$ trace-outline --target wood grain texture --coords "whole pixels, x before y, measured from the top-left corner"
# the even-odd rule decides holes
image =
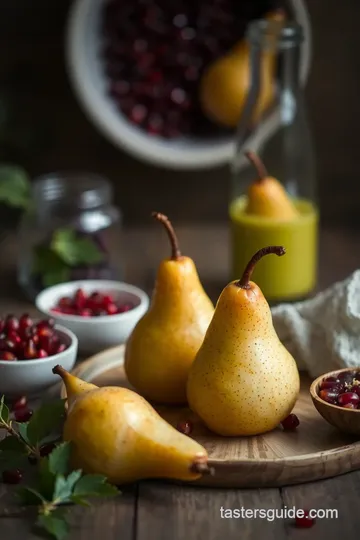
[[[175,427],[180,420],[189,420],[194,424],[193,437],[208,450],[211,465],[215,470],[215,475],[204,477],[194,484],[212,487],[256,487],[289,485],[334,476],[360,468],[360,441],[356,437],[342,433],[324,420],[318,413],[313,405],[309,390],[311,380],[303,374],[300,395],[294,410],[300,420],[300,427],[294,432],[285,431],[280,427],[263,435],[252,437],[240,437],[228,438],[215,435],[207,429],[195,414],[185,407],[175,407],[155,406],[159,413]],[[79,365],[72,372],[81,378],[100,386],[124,386],[131,389],[122,366],[123,362],[124,346],[98,354]],[[61,392],[62,397],[66,397],[66,389],[62,385]]]
[[[281,508],[282,502],[279,491],[275,489],[257,490],[213,490],[210,497],[208,490],[197,488],[189,488],[149,482],[140,484],[137,517],[137,540],[183,540],[188,538],[192,540],[218,540],[222,538],[229,540],[252,540],[256,538],[265,538],[269,540],[284,540],[286,536],[282,521],[269,522],[259,519],[227,519],[221,517],[221,509],[254,509],[258,508],[271,509]]]

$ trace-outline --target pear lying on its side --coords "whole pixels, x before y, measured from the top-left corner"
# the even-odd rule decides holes
[[[64,427],[63,440],[72,442],[71,462],[74,469],[81,469],[87,473],[105,475],[110,482],[117,485],[148,478],[172,478],[180,480],[194,480],[210,470],[207,465],[207,452],[200,444],[178,431],[164,420],[142,397],[129,389],[118,387],[99,387],[82,381],[69,373],[60,366],[56,366],[52,371],[61,376],[66,387],[68,402],[68,412]]]
[[[296,362],[280,341],[273,326],[270,308],[258,286],[249,280],[254,267],[262,256],[272,253],[283,256],[285,249],[279,246],[270,246],[257,252],[248,265],[241,280],[232,282],[224,289],[218,301],[214,315],[203,342],[190,371],[187,387],[188,402],[192,410],[198,414],[208,427],[217,434],[228,436],[254,435],[273,430],[291,411],[298,397],[300,382]]]
[[[194,263],[191,258],[181,255],[175,233],[167,217],[162,214],[154,213],[155,219],[164,225],[170,239],[172,247],[171,257],[162,261],[159,266],[150,308],[135,327],[126,345],[125,358],[125,370],[129,381],[140,394],[154,402],[168,404],[186,404],[186,383],[190,367],[202,342],[214,311],[214,306],[203,289]]]

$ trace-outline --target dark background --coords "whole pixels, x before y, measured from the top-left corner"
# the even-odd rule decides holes
[[[81,111],[69,85],[65,70],[63,54],[64,28],[70,0],[0,0],[0,95],[6,102],[6,117],[0,109],[0,159],[17,161],[35,175],[57,169],[86,169],[105,174],[113,181],[116,193],[116,201],[123,209],[127,225],[147,222],[149,213],[154,208],[163,210],[179,222],[211,222],[227,220],[228,186],[229,175],[226,167],[204,172],[175,172],[158,169],[139,162],[115,148],[96,131]],[[358,21],[360,17],[360,0],[307,0],[312,23],[314,54],[310,78],[306,90],[310,118],[316,146],[320,201],[323,222],[356,224],[360,211],[358,119],[360,110],[360,69]]]

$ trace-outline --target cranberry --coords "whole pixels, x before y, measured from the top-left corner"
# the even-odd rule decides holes
[[[19,409],[14,412],[15,421],[19,423],[21,423],[29,421],[32,416],[33,412],[32,410],[26,407]]]
[[[40,455],[41,457],[45,457],[49,455],[54,449],[56,446],[56,444],[54,443],[50,443],[45,445],[40,448]]]
[[[32,359],[36,358],[38,353],[37,352],[36,347],[33,340],[30,339],[27,343],[24,349],[24,358],[27,359]]]
[[[87,297],[83,289],[78,289],[75,293],[74,301],[73,303],[76,309],[78,310],[83,309],[86,305]]]
[[[325,401],[329,403],[334,404],[337,402],[338,395],[338,390],[337,388],[334,388],[330,389],[326,389],[320,390],[319,395],[320,398]]]
[[[48,353],[43,349],[40,349],[37,354],[38,358],[43,358],[48,357]]]
[[[296,516],[295,521],[296,527],[301,528],[309,528],[313,526],[315,522],[315,519],[310,517],[309,512],[305,510],[304,515],[298,516]]]
[[[15,469],[13,470],[7,470],[3,471],[2,476],[3,482],[7,484],[17,484],[21,482],[23,475],[23,474],[19,469]]]
[[[295,414],[292,413],[281,422],[282,425],[284,430],[294,430],[299,426],[300,422],[298,418]]]
[[[8,334],[11,331],[15,331],[16,333],[19,328],[19,323],[18,319],[14,316],[12,315],[8,315],[5,320],[5,330]]]
[[[177,425],[177,430],[182,433],[186,435],[190,435],[193,430],[193,426],[191,422],[189,421],[183,420],[185,421],[180,421]]]
[[[12,361],[16,361],[17,359],[17,358],[12,352],[8,351],[0,351],[0,360]]]
[[[338,403],[341,407],[349,403],[353,403],[355,405],[359,404],[360,400],[360,399],[359,395],[353,392],[347,392],[339,394],[338,399]]]
[[[12,406],[12,410],[15,411],[21,409],[23,409],[27,404],[27,400],[26,396],[22,396],[13,401]]]

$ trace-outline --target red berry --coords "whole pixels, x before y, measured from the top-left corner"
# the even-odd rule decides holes
[[[297,515],[295,519],[295,523],[298,528],[309,528],[313,526],[315,522],[315,519],[310,517],[309,512],[305,510],[304,512],[303,510],[304,515],[299,516]]]
[[[71,298],[69,297],[61,297],[57,305],[57,307],[64,308],[68,308],[73,307],[73,303]]]
[[[17,347],[17,343],[11,339],[5,338],[1,339],[0,340],[0,350],[5,351],[15,351],[15,350]]]
[[[33,413],[33,411],[32,410],[27,408],[28,407],[24,407],[24,408],[16,410],[14,413],[14,417],[16,422],[21,423],[29,421]]]
[[[114,298],[110,295],[104,295],[103,298],[102,304],[105,309],[108,305],[115,303],[114,300]]]
[[[8,351],[0,351],[0,360],[12,361],[16,361],[17,359],[17,358],[12,352]]]
[[[24,331],[24,330],[33,326],[33,322],[29,315],[27,314],[23,314],[20,319],[19,322],[19,331],[22,336]]]
[[[73,303],[77,310],[83,309],[86,305],[87,297],[85,293],[82,289],[78,289],[75,293],[74,299]]]
[[[113,315],[118,313],[118,306],[117,308],[116,304],[109,304],[106,308],[106,309],[108,315]]]
[[[83,308],[85,309],[81,309],[78,314],[79,315],[83,317],[90,317],[92,316],[92,312],[91,309],[87,308]]]
[[[40,455],[41,457],[45,457],[49,455],[54,449],[56,447],[55,443],[50,443],[45,445],[40,448]]]
[[[57,349],[56,353],[54,354],[58,354],[64,351],[65,349],[66,351],[67,346],[64,344],[60,344]]]
[[[338,389],[335,387],[331,389],[326,389],[320,390],[319,395],[320,398],[325,401],[329,403],[334,404],[337,402],[338,394],[339,396]]]
[[[292,413],[281,422],[282,425],[284,430],[294,430],[299,426],[300,422],[298,418],[295,414]]]
[[[36,325],[36,329],[37,331],[44,328],[51,329],[53,329],[55,325],[55,321],[53,318],[49,318],[49,319],[39,321]]]
[[[357,409],[357,405],[356,405],[353,403],[350,402],[348,403],[344,405],[343,404],[343,408],[352,409]]]
[[[43,358],[48,357],[48,353],[43,349],[40,349],[38,352],[38,358]]]
[[[334,377],[328,377],[321,382],[320,389],[327,389],[335,387],[339,387],[341,384],[340,380],[338,378]]]
[[[13,470],[7,470],[3,471],[2,476],[3,482],[7,484],[17,484],[21,482],[23,475],[23,474],[19,469],[15,469]]]
[[[351,386],[349,389],[350,392],[353,392],[359,395],[360,398],[360,385],[358,384]]]
[[[38,353],[37,352],[34,342],[31,338],[27,343],[24,349],[24,358],[27,359],[32,359],[36,358]]]
[[[184,421],[180,421],[177,425],[177,430],[182,433],[186,435],[190,435],[193,430],[193,426],[191,422],[186,420]]]
[[[14,411],[21,409],[23,409],[27,404],[27,400],[26,396],[22,396],[13,401],[11,409]]]
[[[37,334],[39,338],[40,339],[44,337],[52,337],[54,333],[54,330],[51,328],[47,326],[42,326],[37,329]]]
[[[360,398],[358,394],[353,392],[346,392],[338,395],[338,403],[341,407],[349,403],[353,403],[355,405],[359,404],[360,400]]]
[[[13,331],[17,332],[17,331],[19,327],[19,322],[17,318],[12,315],[8,315],[5,320],[5,332],[8,333],[11,331]]]
[[[18,346],[21,342],[22,341],[20,336],[14,331],[10,331],[8,334],[8,339],[10,340]]]

